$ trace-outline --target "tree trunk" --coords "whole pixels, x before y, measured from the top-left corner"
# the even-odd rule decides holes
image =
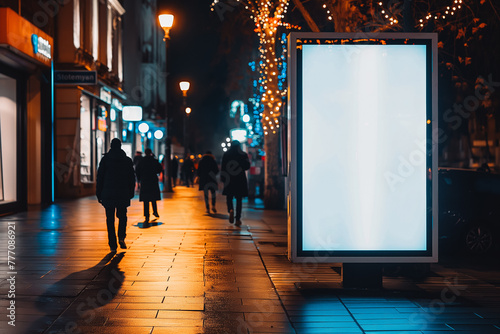
[[[265,179],[264,204],[266,209],[284,209],[285,200],[284,187],[284,178],[281,171],[280,146],[280,137],[279,132],[275,134],[270,133],[266,136],[264,145],[266,154],[265,159]]]

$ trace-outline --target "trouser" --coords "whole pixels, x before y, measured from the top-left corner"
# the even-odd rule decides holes
[[[108,243],[111,248],[117,248],[117,243],[115,229],[115,209],[116,211],[116,216],[119,220],[118,229],[118,239],[123,240],[126,236],[127,214],[127,206],[119,207],[111,206],[109,207],[105,207],[106,215],[106,220],[108,235]]]
[[[215,189],[205,187],[203,191],[204,191],[204,196],[205,204],[208,211],[209,207],[209,191],[212,195],[212,207],[215,207],[216,203],[216,193]]]
[[[149,219],[149,203],[151,202],[152,207],[153,211],[153,214],[158,214],[157,209],[157,202],[155,201],[145,201],[143,202],[144,212],[144,217],[145,215],[146,219]]]
[[[237,196],[239,195],[234,196],[232,195],[228,195],[226,198],[226,199],[228,210],[229,213],[231,210],[235,210],[233,208],[233,197],[236,198],[236,209],[235,216],[236,220],[239,220],[241,218],[242,204],[242,196]]]

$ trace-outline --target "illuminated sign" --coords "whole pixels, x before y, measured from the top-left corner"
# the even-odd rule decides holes
[[[433,34],[381,34],[372,35],[321,33],[292,33],[289,38],[289,107],[290,179],[289,208],[289,257],[294,262],[308,261],[312,258],[322,262],[437,262],[437,93],[437,36]]]
[[[123,109],[122,113],[122,117],[123,121],[141,121],[142,119],[142,107],[140,106],[124,106]]]
[[[103,87],[101,87],[100,90],[100,99],[105,102],[109,104],[111,104],[112,98],[111,93],[107,88]]]
[[[98,119],[98,130],[105,132],[107,131],[107,125],[106,118],[99,116]]]
[[[47,59],[51,59],[51,47],[50,42],[42,37],[35,34],[33,34],[31,38],[32,43],[33,47],[33,51],[35,54],[39,54],[47,58]]]

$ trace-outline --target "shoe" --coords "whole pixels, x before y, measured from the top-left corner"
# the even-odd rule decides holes
[[[213,207],[212,210],[214,214],[218,212],[217,211],[215,207]]]
[[[125,243],[124,239],[120,239],[119,242],[120,248],[123,249],[127,249],[126,243]]]
[[[233,224],[234,222],[234,210],[230,210],[229,215],[229,223]]]
[[[242,224],[241,220],[239,219],[237,219],[235,223],[236,226],[241,226]]]
[[[206,209],[206,213],[210,214],[210,210],[208,206]]]
[[[160,217],[158,213],[153,213],[153,215],[157,218],[159,218]]]
[[[117,251],[117,247],[111,247],[110,245],[110,251],[112,252],[116,252]]]
[[[142,223],[142,227],[145,228],[149,227],[150,225],[148,221],[146,221]]]

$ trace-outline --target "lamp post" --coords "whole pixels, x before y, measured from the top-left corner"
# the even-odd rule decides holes
[[[183,106],[186,112],[186,118],[188,118],[189,114],[191,111],[190,107],[188,113],[187,102],[187,91],[189,90],[190,86],[190,82],[186,81],[181,81],[179,84],[181,90],[183,94]],[[186,138],[187,138],[186,131],[186,125],[187,121],[185,121],[184,124],[184,137],[185,155],[187,155],[189,149],[188,144]]]
[[[192,111],[190,107],[186,107],[185,110],[186,115],[186,119],[184,131],[185,139],[185,145],[186,149],[185,150],[187,155],[189,152],[189,116],[191,112]]]
[[[166,148],[164,160],[165,161],[164,184],[164,192],[173,192],[172,185],[172,179],[171,156],[171,133],[169,116],[168,111],[168,105],[167,101],[168,89],[166,89],[165,109],[166,135]],[[169,32],[173,24],[174,16],[170,14],[163,14],[158,16],[160,25],[163,29],[165,34],[163,39],[165,42],[165,70],[168,74],[167,67],[168,42],[170,38]],[[167,88],[167,77],[166,79],[165,85]]]

